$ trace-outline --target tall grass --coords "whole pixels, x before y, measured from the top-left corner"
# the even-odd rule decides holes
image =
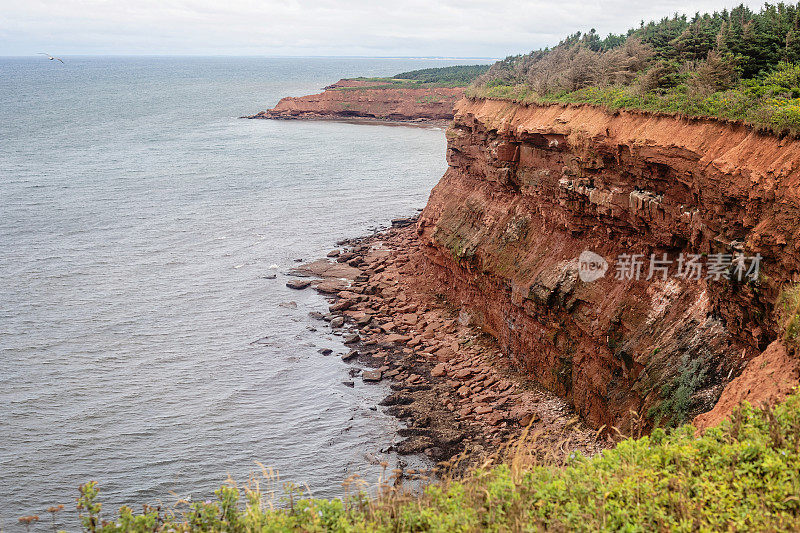
[[[82,529],[93,532],[196,531],[250,532],[255,531],[536,531],[712,531],[794,531],[800,523],[800,394],[795,394],[777,408],[741,406],[729,420],[699,436],[690,424],[669,432],[657,428],[650,436],[624,439],[614,448],[590,458],[574,453],[559,463],[553,450],[540,444],[538,433],[527,434],[462,477],[447,476],[416,494],[394,486],[391,475],[381,479],[371,495],[363,484],[352,483],[352,494],[340,500],[310,499],[307,490],[288,485],[281,496],[263,489],[261,481],[254,478],[242,488],[230,481],[215,492],[215,499],[202,502],[183,502],[169,510],[146,508],[139,515],[124,507],[115,521],[103,521],[96,482],[83,485],[78,503]],[[264,470],[261,478],[273,482],[276,477]]]

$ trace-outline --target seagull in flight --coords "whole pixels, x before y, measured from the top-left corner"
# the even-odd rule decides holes
[[[64,64],[64,62],[61,58],[55,57],[47,53],[40,52],[39,54],[41,55],[45,55],[50,60],[57,60]]]

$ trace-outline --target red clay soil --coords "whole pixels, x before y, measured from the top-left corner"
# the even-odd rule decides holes
[[[788,354],[784,345],[779,341],[775,341],[763,352],[750,361],[742,374],[733,380],[724,390],[714,409],[695,418],[694,425],[700,430],[717,425],[729,416],[741,402],[746,401],[752,405],[773,404],[786,398],[800,382],[800,360]]]

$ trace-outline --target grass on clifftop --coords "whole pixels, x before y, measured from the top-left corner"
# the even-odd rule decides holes
[[[468,92],[470,96],[508,99],[528,103],[588,103],[614,109],[626,108],[737,120],[774,132],[800,133],[800,4],[766,4],[757,14],[744,5],[711,14],[672,17],[645,24],[624,34],[601,37],[594,31],[570,35],[556,47],[510,57],[498,62],[478,78]]]
[[[96,483],[84,484],[78,506],[85,531],[218,531],[241,532],[264,531],[540,531],[626,531],[797,530],[800,520],[800,394],[795,394],[776,408],[755,408],[745,405],[730,420],[698,437],[693,427],[687,425],[668,433],[661,429],[639,439],[628,439],[592,459],[574,454],[565,465],[544,464],[535,443],[519,443],[503,462],[485,465],[460,479],[430,485],[421,496],[406,495],[387,489],[378,499],[357,495],[345,501],[302,499],[291,488],[280,510],[253,484],[241,490],[227,484],[217,491],[214,501],[190,503],[168,513],[149,508],[140,516],[125,508],[116,522],[102,522]]]
[[[487,71],[491,65],[456,65],[446,67],[432,68],[403,72],[389,78],[382,78],[378,77],[372,78],[361,77],[353,79],[381,83],[368,88],[372,89],[405,88],[465,87],[471,84],[480,75]],[[340,87],[335,90],[363,90],[366,88],[350,87]]]

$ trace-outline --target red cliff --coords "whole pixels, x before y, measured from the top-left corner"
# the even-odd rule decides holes
[[[417,226],[426,254],[426,273],[444,297],[462,308],[474,323],[493,335],[525,374],[568,399],[591,424],[625,428],[638,416],[677,423],[712,409],[722,394],[727,405],[740,399],[773,397],[797,381],[797,365],[773,345],[764,368],[782,375],[771,381],[749,363],[783,334],[778,303],[785,292],[800,282],[800,140],[762,135],[741,124],[622,111],[610,112],[591,106],[529,106],[500,101],[462,99],[456,106],[455,124],[447,132],[449,169],[434,190]],[[650,257],[696,254],[706,262],[717,255],[762,257],[757,278],[706,279],[707,270],[699,280],[676,277],[674,271],[647,280]],[[581,281],[579,256],[588,250],[607,260],[609,271],[597,281]],[[641,279],[615,279],[622,253],[643,258]],[[722,393],[744,370],[749,390],[775,388],[775,394]],[[725,416],[725,406],[710,419]]]
[[[419,88],[397,88],[374,82],[344,79],[330,86],[322,93],[308,96],[283,98],[273,109],[261,112],[248,118],[283,119],[371,119],[394,121],[417,121],[415,122],[450,120],[453,116],[453,104],[464,95],[464,88],[439,87]]]

